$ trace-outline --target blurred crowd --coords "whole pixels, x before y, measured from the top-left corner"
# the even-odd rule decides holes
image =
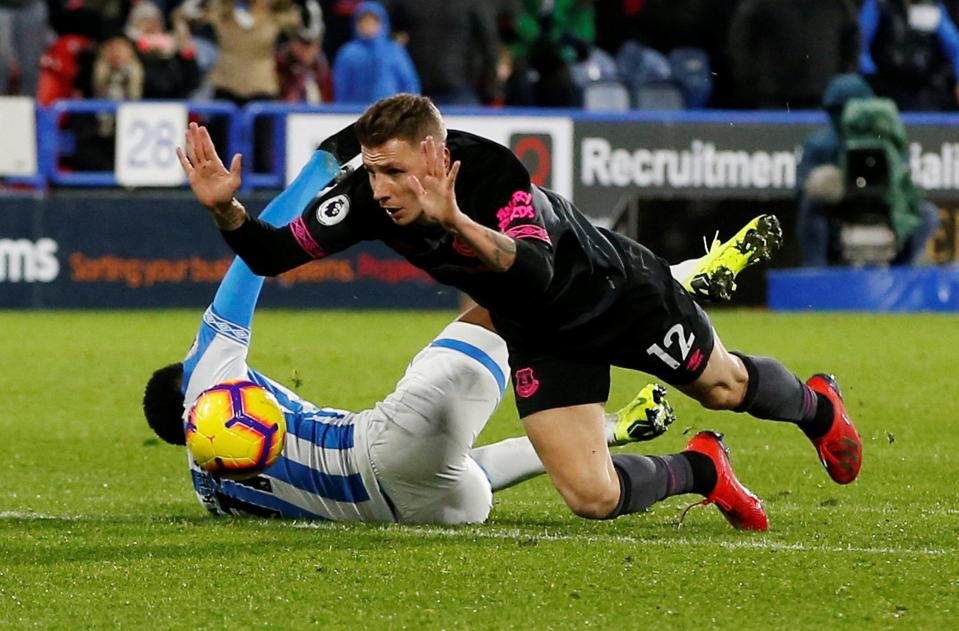
[[[689,108],[807,109],[817,107],[830,78],[839,73],[860,73],[878,95],[892,98],[902,110],[955,110],[959,101],[959,36],[955,23],[959,0],[635,0],[241,0],[0,0],[0,94],[32,95],[44,104],[62,98],[146,99],[224,99],[240,104],[259,99],[301,103],[366,103],[399,91],[424,93],[440,104],[575,107],[592,109]]]

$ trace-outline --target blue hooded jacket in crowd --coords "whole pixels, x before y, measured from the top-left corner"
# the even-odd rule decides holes
[[[420,93],[420,83],[416,70],[405,48],[390,39],[390,23],[386,10],[377,2],[363,2],[357,6],[354,16],[354,39],[342,46],[336,56],[332,71],[335,102],[368,104],[380,99],[401,92]],[[359,34],[357,26],[361,18],[372,12],[380,21],[381,27],[378,33],[371,37],[364,37]]]

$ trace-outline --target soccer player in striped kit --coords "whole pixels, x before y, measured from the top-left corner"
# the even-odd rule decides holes
[[[184,444],[183,415],[200,393],[219,382],[243,379],[255,382],[275,394],[287,418],[287,436],[280,459],[259,476],[241,481],[218,479],[189,462],[197,497],[211,513],[335,520],[451,524],[484,522],[491,508],[492,493],[545,471],[528,438],[517,437],[474,449],[472,443],[494,411],[506,387],[508,368],[506,343],[492,331],[487,311],[477,307],[465,313],[415,356],[393,393],[371,409],[356,413],[315,405],[246,365],[252,319],[263,278],[253,274],[245,264],[236,259],[223,280],[210,307],[204,313],[197,337],[184,362],[158,369],[147,385],[143,406],[149,424],[167,443]],[[607,438],[610,445],[652,438],[664,432],[674,417],[660,387],[649,385],[624,409],[607,417]],[[323,151],[316,153],[295,182],[269,205],[260,218],[273,224],[288,221],[334,176],[337,162]],[[715,456],[718,479],[699,490],[705,496],[720,486],[737,493],[743,504],[733,507],[716,504],[735,527],[766,526],[765,514],[759,501],[735,480],[724,454]],[[669,456],[636,456],[650,461],[650,483],[644,493],[649,504],[676,493],[656,482],[654,473],[665,460],[688,457],[677,453]]]

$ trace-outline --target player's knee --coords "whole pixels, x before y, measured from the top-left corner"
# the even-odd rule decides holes
[[[619,493],[618,489],[601,489],[584,492],[564,492],[563,496],[568,506],[575,515],[588,519],[603,519],[609,516],[618,506],[619,498]]]
[[[735,410],[740,406],[745,396],[748,384],[748,374],[746,370],[737,366],[733,369],[729,370],[722,375],[707,382],[700,382],[692,393],[702,406],[711,410]]]
[[[706,389],[702,390],[697,398],[701,405],[705,408],[711,410],[731,410],[737,408],[742,400],[742,391],[734,384],[717,384]]]

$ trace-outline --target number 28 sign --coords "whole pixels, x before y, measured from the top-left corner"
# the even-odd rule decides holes
[[[175,152],[176,147],[183,144],[188,114],[186,105],[178,103],[125,103],[118,106],[116,122],[116,153],[115,170],[118,184],[122,186],[178,186],[186,181]]]

